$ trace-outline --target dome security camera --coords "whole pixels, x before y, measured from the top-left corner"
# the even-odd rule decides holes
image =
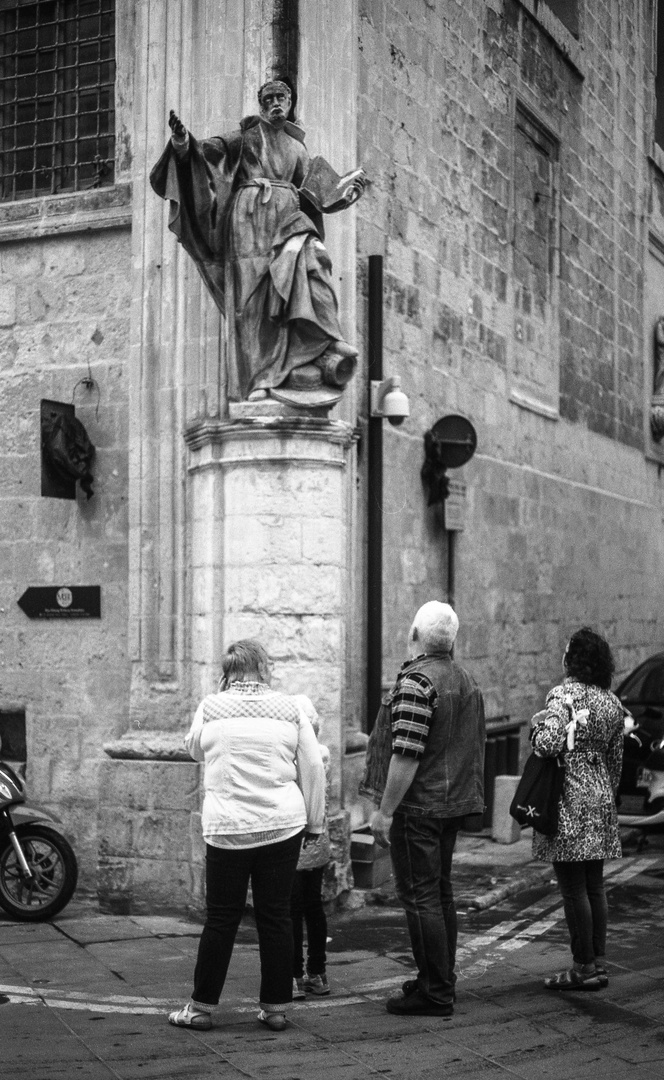
[[[410,414],[409,400],[407,396],[401,389],[401,381],[399,376],[387,378],[381,382],[371,381],[371,416],[385,418],[394,426],[399,426]]]
[[[400,390],[395,389],[387,393],[383,400],[382,412],[384,417],[394,426],[400,426],[404,421],[410,414],[409,400],[405,393]]]

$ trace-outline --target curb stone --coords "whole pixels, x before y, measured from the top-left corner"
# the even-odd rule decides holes
[[[475,867],[477,879],[475,883],[469,880],[468,868],[461,865],[456,869],[461,872],[453,879],[457,906],[479,910],[486,910],[508,897],[530,888],[538,887],[548,883],[555,884],[550,864],[540,865],[527,869],[522,866],[513,869],[518,870],[516,875],[490,889],[486,889],[487,876],[493,885],[497,878],[504,877],[504,869],[493,866],[487,861],[487,865]],[[391,906],[400,907],[401,905],[396,895],[393,880],[377,888],[364,890],[354,889],[350,895],[353,899],[348,903],[344,903],[344,909],[354,909],[370,905],[387,907]]]
[[[508,897],[526,889],[548,882],[552,884],[555,883],[551,876],[551,868],[547,865],[539,870],[539,872],[523,877],[516,878],[504,884],[477,896],[467,902],[467,906],[474,909],[483,910],[491,907]]]

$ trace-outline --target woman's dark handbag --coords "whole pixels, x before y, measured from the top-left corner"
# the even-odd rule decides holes
[[[561,757],[541,758],[533,752],[526,761],[523,772],[510,807],[510,815],[523,827],[531,826],[535,831],[547,836],[553,836],[558,830],[559,805],[563,790],[565,770]]]

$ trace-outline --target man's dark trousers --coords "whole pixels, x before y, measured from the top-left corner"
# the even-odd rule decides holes
[[[452,1003],[454,995],[457,917],[451,880],[452,858],[458,832],[464,817],[438,818],[401,813],[396,811],[390,832],[391,852],[397,894],[405,909],[412,950],[418,969],[418,988],[423,995],[437,1003]]]

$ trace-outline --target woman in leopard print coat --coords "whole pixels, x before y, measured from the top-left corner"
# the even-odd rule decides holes
[[[533,853],[536,860],[551,861],[561,892],[571,940],[573,967],[545,981],[546,988],[558,990],[577,989],[595,990],[608,984],[605,962],[607,903],[603,880],[603,860],[622,857],[615,798],[621,773],[624,719],[622,705],[609,688],[615,665],[607,641],[587,627],[571,636],[563,661],[566,676],[563,684],[553,688],[547,696],[546,709],[533,718],[532,747],[542,757],[564,756],[565,776],[558,830],[551,838],[534,832]]]

